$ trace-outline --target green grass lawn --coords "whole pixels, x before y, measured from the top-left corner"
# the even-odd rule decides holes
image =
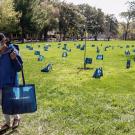
[[[35,56],[33,51],[26,49],[25,44],[20,44],[20,52],[24,62],[24,69],[26,81],[28,83],[33,83],[36,85],[36,89],[38,105],[38,111],[33,114],[28,114],[22,115],[22,121],[20,127],[17,132],[13,133],[15,135],[135,135],[135,63],[133,60],[133,55],[135,55],[133,51],[135,47],[131,47],[133,45],[135,45],[135,41],[111,41],[109,42],[105,41],[97,42],[91,41],[93,42],[87,41],[87,57],[93,58],[93,62],[92,65],[87,65],[87,67],[93,68],[93,70],[81,71],[77,68],[83,67],[83,59],[84,51],[81,51],[74,46],[74,44],[82,44],[85,42],[65,42],[68,44],[68,48],[72,48],[72,51],[68,53],[68,57],[64,59],[61,57],[63,52],[62,48],[57,48],[58,43],[50,43],[51,47],[47,53],[43,49],[44,43],[31,43],[35,50],[39,50],[44,57],[45,55],[45,61],[41,62],[37,62],[37,56]],[[124,54],[126,49],[126,45],[130,45],[129,51],[131,49],[131,68],[126,70],[126,60],[128,59]],[[100,79],[96,79],[92,78],[93,73],[97,67],[103,67],[104,76]],[[96,47],[91,47],[92,44],[94,44],[100,48],[101,52],[104,56],[104,61],[96,61]],[[41,73],[40,70],[48,63],[53,63],[53,68],[52,72],[48,73]],[[104,47],[108,45],[114,46],[114,49],[110,48],[104,51]],[[39,49],[37,45],[42,45]],[[119,48],[118,46],[123,46],[123,48]],[[0,120],[2,123],[2,116]],[[63,41],[62,45],[65,43]]]

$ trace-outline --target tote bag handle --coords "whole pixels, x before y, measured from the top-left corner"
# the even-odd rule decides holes
[[[24,72],[23,67],[22,65],[22,70],[21,71],[23,84],[23,85],[27,84],[25,82]]]

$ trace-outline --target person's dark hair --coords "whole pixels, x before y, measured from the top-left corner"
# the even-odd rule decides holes
[[[5,42],[8,46],[11,42],[11,40],[2,33],[0,33],[0,42],[4,39]]]
[[[6,39],[5,35],[2,33],[0,33],[0,41],[3,41],[1,40]]]

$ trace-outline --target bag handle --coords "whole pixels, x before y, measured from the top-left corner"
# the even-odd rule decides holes
[[[22,72],[22,77],[23,85],[25,85],[25,80],[23,67],[22,66],[21,74]]]
[[[26,84],[25,81],[24,73],[23,66],[22,64],[22,70],[21,71],[23,84],[24,86]],[[10,54],[12,51],[13,53],[13,48],[12,48],[7,52],[5,52]]]

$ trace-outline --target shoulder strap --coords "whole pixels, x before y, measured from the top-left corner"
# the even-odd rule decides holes
[[[23,67],[21,73],[22,73],[22,77],[23,85],[25,85],[25,81],[24,72]]]

